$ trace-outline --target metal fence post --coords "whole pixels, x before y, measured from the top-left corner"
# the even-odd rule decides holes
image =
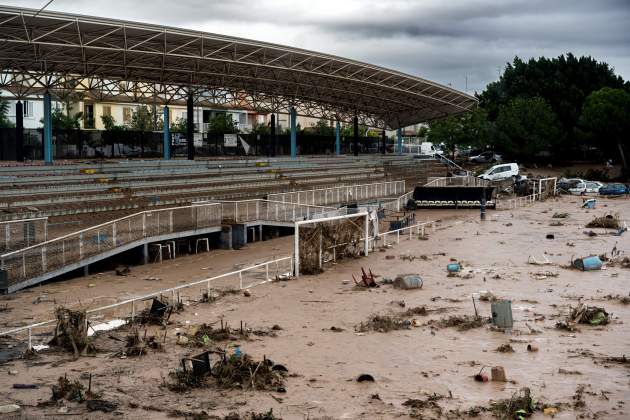
[[[365,214],[364,229],[364,255],[368,257],[369,249],[368,251],[369,245],[369,216]]]
[[[146,212],[143,212],[142,219],[142,236],[143,238],[146,237]]]
[[[243,282],[242,275],[242,271],[239,271],[239,276],[240,290],[244,289],[243,288]]]
[[[79,255],[80,259],[83,259],[83,232],[81,232],[79,236]]]
[[[112,244],[114,249],[117,245],[117,241],[116,239],[117,233],[117,229],[115,221],[112,225]]]

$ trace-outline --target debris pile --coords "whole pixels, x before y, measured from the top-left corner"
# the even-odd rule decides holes
[[[147,354],[147,349],[161,350],[163,348],[157,336],[153,335],[147,337],[147,331],[145,330],[142,338],[138,329],[134,328],[129,333],[126,338],[125,347],[120,353],[120,355],[129,356],[141,356]]]
[[[52,385],[52,395],[51,399],[54,401],[65,400],[70,401],[83,402],[86,398],[84,385],[77,380],[72,383],[65,374],[64,376],[59,376],[57,384]]]
[[[353,273],[352,276],[353,280],[356,286],[360,288],[370,288],[379,287],[375,279],[374,274],[370,271],[372,270],[368,268],[369,274],[366,273],[363,267],[361,267],[362,274],[361,281],[357,281]]]
[[[430,395],[425,399],[407,399],[402,405],[411,409],[410,416],[414,418],[424,418],[422,411],[427,410],[434,411],[438,418],[442,416],[442,408],[437,402],[444,398],[444,396],[439,394],[435,394]]]
[[[569,316],[568,321],[578,324],[585,324],[597,326],[598,325],[604,325],[608,324],[610,320],[610,316],[603,307],[588,306],[582,303],[580,303],[577,307],[572,309]]]
[[[528,387],[524,387],[513,394],[511,398],[497,401],[491,403],[490,407],[495,417],[502,419],[518,419],[528,417],[534,412],[535,408],[530,389]]]
[[[364,230],[362,217],[345,219],[340,221],[321,222],[311,227],[304,226],[299,228],[299,252],[300,260],[299,262],[300,272],[304,274],[316,274],[323,271],[323,262],[328,261],[346,258],[357,258],[363,251],[363,242],[360,240]]]
[[[166,325],[168,322],[172,313],[175,309],[174,305],[169,304],[168,299],[164,297],[154,298],[153,297],[151,307],[143,310],[135,319],[141,324]]]
[[[74,353],[75,358],[93,351],[95,351],[88,337],[88,324],[86,311],[75,311],[62,307],[58,307],[55,311],[57,322],[54,332],[54,336],[49,344],[63,348]]]
[[[369,317],[367,321],[362,322],[355,327],[356,332],[361,332],[374,331],[381,332],[387,332],[395,330],[409,329],[411,325],[411,321],[402,318],[398,316],[382,315],[374,314]]]
[[[621,225],[618,215],[607,215],[605,216],[597,217],[590,221],[585,227],[588,228],[599,228],[616,229],[620,229]]]
[[[225,354],[222,359],[213,366],[212,371],[212,375],[220,387],[246,389],[284,391],[284,377],[288,371],[283,365],[275,364],[270,360],[265,358],[262,361],[256,362],[247,354],[242,354],[241,356],[235,355],[228,357]]]
[[[454,315],[447,318],[443,318],[439,320],[431,320],[426,324],[430,326],[435,326],[441,328],[456,327],[458,331],[463,331],[475,328],[481,327],[489,323],[489,319],[480,316],[462,315]]]

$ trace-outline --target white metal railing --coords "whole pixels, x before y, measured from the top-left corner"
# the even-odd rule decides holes
[[[373,199],[375,198],[393,196],[404,193],[405,189],[405,180],[397,181],[383,182],[368,184],[344,186],[306,190],[274,194],[269,194],[268,199],[272,201],[287,203],[292,203],[314,205],[325,205],[342,203],[352,201]]]
[[[478,187],[490,186],[491,183],[489,181],[473,176],[468,175],[466,176],[458,176],[448,177],[430,178],[429,180],[424,186],[431,187],[463,186]]]
[[[333,215],[346,214],[346,209],[313,205],[257,199],[233,201],[220,201],[221,209],[223,220],[227,222],[242,223],[254,221],[265,221],[292,222],[298,220],[306,220]]]
[[[204,285],[209,298],[212,288],[223,279],[224,283],[218,286],[241,290],[251,288],[266,283],[274,279],[279,275],[293,272],[293,256],[288,256],[257,264],[238,270],[216,276],[169,288],[159,290],[143,295],[134,297],[108,305],[88,310],[86,320],[92,315],[109,312],[128,305],[125,315],[118,314],[118,317],[128,317],[133,321],[138,311],[136,304],[158,296],[170,294],[173,303],[177,292],[195,286]],[[32,348],[33,329],[49,326],[57,322],[56,320],[48,320],[0,332],[0,336],[12,336],[24,332],[28,333],[28,349]],[[246,284],[247,279],[243,276],[249,273],[252,277],[253,282]]]
[[[48,219],[47,217],[22,219],[0,222],[0,252],[5,252],[30,246],[37,243],[43,242],[47,240]]]
[[[1,255],[0,260],[0,267],[7,272],[9,286],[18,282],[51,272],[70,264],[78,262],[139,240],[171,233],[202,229],[222,225],[221,204],[209,203],[140,212],[43,242]]]
[[[500,199],[496,199],[496,210],[505,210],[519,208],[533,203],[536,201],[542,201],[548,197],[557,195],[557,177],[551,177],[549,178],[544,178],[537,180],[532,180],[533,184],[533,193],[529,195],[504,200]]]

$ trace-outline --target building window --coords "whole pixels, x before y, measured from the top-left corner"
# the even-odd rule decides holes
[[[102,110],[102,115],[105,116],[111,116],[111,106],[107,105],[103,105]]]
[[[130,107],[123,107],[123,120],[124,124],[130,124],[133,112],[133,109]]]
[[[84,124],[84,128],[88,129],[92,129],[95,127],[94,114],[94,104],[84,104],[84,112],[83,116]]]
[[[23,101],[23,117],[33,117],[33,102],[31,101],[25,101],[27,100]]]

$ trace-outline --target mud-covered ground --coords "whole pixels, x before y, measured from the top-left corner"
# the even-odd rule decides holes
[[[584,272],[566,268],[573,257],[630,250],[630,233],[615,237],[602,229],[586,229],[584,225],[594,217],[618,213],[623,220],[629,216],[629,199],[599,199],[596,210],[581,210],[579,197],[566,197],[511,211],[489,212],[486,222],[480,222],[477,211],[418,211],[417,220],[440,218],[437,230],[425,240],[402,238],[400,244],[365,258],[341,262],[319,275],[265,284],[252,289],[250,297],[231,293],[212,303],[197,303],[201,289],[184,292],[184,311],[173,315],[167,328],[149,326],[147,335],[166,336],[163,351],[150,350],[146,356],[122,358],[117,354],[124,344],[110,337],[124,338],[126,331],[101,333],[93,340],[100,352],[74,361],[70,353],[43,351],[34,359],[9,361],[0,367],[0,405],[14,403],[23,407],[17,418],[172,418],[204,413],[221,418],[229,413],[268,412],[285,419],[352,418],[491,418],[490,402],[507,398],[523,387],[529,387],[535,403],[557,408],[556,418],[630,418],[630,362],[609,358],[630,355],[630,306],[612,296],[628,296],[630,269],[606,264],[600,271]],[[239,251],[217,251],[146,266],[132,267],[131,276],[121,277],[109,272],[47,285],[0,298],[2,327],[51,318],[54,304],[95,307],[126,297],[229,271],[237,264],[248,264],[290,254],[291,237],[252,244]],[[266,329],[276,325],[275,336],[257,334],[207,345],[234,353],[235,345],[258,361],[266,357],[287,367],[286,392],[218,389],[211,381],[207,387],[176,394],[164,385],[182,357],[196,355],[204,349],[176,344],[178,333],[185,333],[201,323],[218,324],[221,320],[239,328],[241,320],[253,328]],[[511,334],[491,329],[489,323],[464,331],[439,324],[439,320],[458,315],[475,316],[472,296],[485,291],[512,301],[514,327]],[[89,412],[85,403],[65,402],[43,404],[51,398],[51,387],[62,374],[86,384],[91,373],[93,390],[118,406],[113,413]],[[359,276],[361,267],[370,268],[381,280],[402,273],[418,273],[425,281],[421,290],[400,290],[388,285],[362,291],[353,286],[352,275]],[[576,331],[559,330],[555,326],[578,301],[603,307],[612,314],[610,324],[602,326],[579,325]],[[356,332],[357,326],[375,314],[396,316],[407,309],[424,306],[428,311],[403,317],[411,327],[387,332],[372,331]],[[476,382],[473,377],[485,366],[489,375],[491,366],[504,366],[508,382]],[[447,277],[446,266],[454,258],[465,268],[458,276]],[[490,317],[490,302],[476,300],[476,309],[482,317]],[[530,255],[541,261],[545,257],[553,264],[540,266],[527,264]],[[375,382],[358,383],[355,378],[364,373],[374,376]],[[38,389],[11,389],[16,383],[40,385]],[[510,344],[514,352],[495,351],[502,344]],[[528,343],[539,347],[539,352],[527,352]],[[568,213],[568,218],[553,218],[554,213]],[[546,418],[539,410],[531,418]],[[46,301],[33,304],[43,294]],[[590,230],[598,236],[585,235]]]

